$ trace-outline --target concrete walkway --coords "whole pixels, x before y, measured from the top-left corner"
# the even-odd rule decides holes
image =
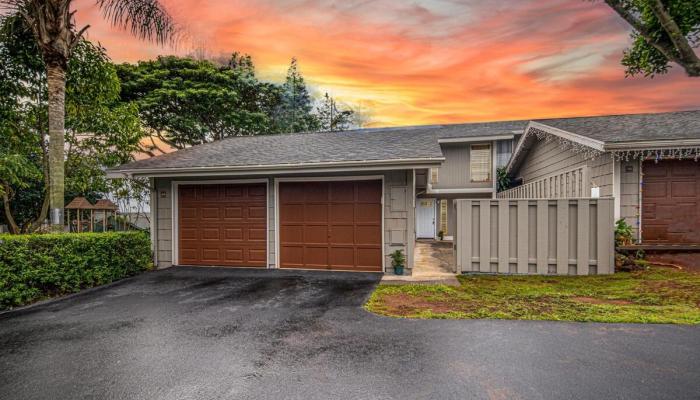
[[[437,283],[455,286],[459,286],[459,281],[456,279],[454,253],[452,246],[452,242],[446,241],[424,240],[417,240],[414,251],[414,267],[411,275],[398,276],[394,275],[385,275],[381,282],[387,284],[414,284],[418,283],[429,284]]]

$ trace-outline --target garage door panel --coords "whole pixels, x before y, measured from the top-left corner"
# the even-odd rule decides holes
[[[361,245],[381,243],[381,227],[375,226],[358,226],[356,230],[356,244]]]
[[[316,202],[325,203],[328,201],[328,184],[324,182],[308,182],[303,192],[303,198],[306,203],[312,203]]]
[[[250,228],[248,231],[248,238],[246,238],[250,241],[265,241],[266,239],[266,229],[264,228]]]
[[[328,247],[324,246],[318,246],[306,245],[304,248],[304,264],[308,266],[322,267],[326,268],[329,264],[328,253]]]
[[[326,223],[328,220],[328,206],[326,202],[321,204],[306,204],[304,208],[304,223]]]
[[[652,161],[643,163],[642,218],[642,238],[645,243],[683,244],[700,244],[700,202],[698,198],[700,181],[700,164],[692,160],[662,160],[657,163]]]
[[[330,250],[329,260],[331,265],[332,265],[337,269],[352,269],[356,265],[355,256],[355,249],[352,247],[331,247]]]
[[[234,240],[239,241],[244,239],[244,233],[242,228],[229,228],[225,229],[225,240]]]
[[[335,224],[331,226],[330,233],[330,242],[332,245],[341,244],[347,244],[352,245],[356,243],[355,236],[355,225],[335,225]]]
[[[374,181],[361,181],[357,183],[357,197],[360,202],[380,203],[382,195],[382,189],[381,185],[377,185]]]
[[[210,219],[217,220],[217,221],[221,219],[221,215],[219,211],[220,211],[218,207],[208,207],[204,208],[200,208],[199,210],[200,214],[200,218],[204,220]]]
[[[355,200],[355,183],[349,181],[347,182],[334,182],[330,187],[330,202],[340,202],[353,203]]]
[[[377,265],[381,265],[381,248],[367,248],[359,247],[356,252],[357,254],[357,262],[358,266],[363,267],[373,267]]]
[[[258,219],[266,219],[267,214],[267,210],[265,206],[261,205],[262,206],[252,206],[248,207],[248,216],[249,218]]]
[[[201,230],[202,234],[201,240],[214,240],[218,241],[220,238],[219,232],[220,234],[220,232],[218,228],[205,228]]]
[[[280,248],[280,256],[286,266],[293,267],[300,267],[304,265],[304,247],[301,245],[282,245]]]
[[[314,244],[328,244],[328,230],[327,225],[303,225],[303,243]]]
[[[225,260],[232,263],[242,263],[244,260],[243,253],[244,255],[244,250],[241,248],[234,248],[232,249],[226,249],[225,252]]]
[[[332,269],[366,271],[381,271],[382,264],[381,249],[382,181],[335,181],[333,182],[281,182],[279,188],[280,267],[287,268]],[[303,207],[302,217],[298,212],[299,206]]]
[[[243,213],[244,211],[243,207],[239,206],[234,206],[232,207],[224,207],[224,218],[226,219],[230,219],[239,220],[244,217]]]
[[[695,182],[689,181],[674,181],[670,183],[671,185],[671,190],[672,196],[677,198],[682,197],[686,197],[695,198],[697,194],[696,191],[696,187]]]
[[[255,184],[225,184],[180,185],[178,192],[178,207],[179,263],[186,265],[210,265],[252,267],[266,267],[267,249],[266,191],[266,186],[263,182]],[[257,194],[251,197],[251,193]]]
[[[356,222],[362,222],[381,223],[381,204],[355,204],[355,216]]]
[[[285,243],[292,244],[298,244],[303,243],[304,233],[304,225],[281,225],[280,228],[280,237],[285,239]]]
[[[219,198],[220,185],[201,185],[199,190],[199,194],[197,197],[198,200],[217,199]]]
[[[654,182],[650,181],[645,184],[644,190],[646,197],[651,198],[666,198],[669,193],[667,189],[667,182]]]
[[[354,220],[355,211],[354,213],[354,204],[350,203],[348,204],[330,204],[330,212],[329,216],[330,220],[334,223],[352,223]]]

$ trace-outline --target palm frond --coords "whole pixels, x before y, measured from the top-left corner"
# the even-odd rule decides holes
[[[159,44],[165,44],[172,43],[178,34],[179,30],[172,17],[162,4],[157,0],[96,0],[97,5],[100,7],[105,18],[110,21],[113,25],[130,31],[133,35],[141,39],[154,41]]]

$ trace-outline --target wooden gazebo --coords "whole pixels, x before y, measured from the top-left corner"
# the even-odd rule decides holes
[[[69,229],[70,232],[82,232],[86,231],[91,232],[95,232],[95,213],[102,210],[102,231],[107,231],[108,219],[109,213],[115,218],[115,231],[116,229],[116,216],[118,208],[113,202],[108,199],[99,199],[95,205],[91,204],[85,197],[76,197],[65,206]],[[71,218],[72,214],[75,218],[74,220]],[[89,215],[85,214],[89,211]]]

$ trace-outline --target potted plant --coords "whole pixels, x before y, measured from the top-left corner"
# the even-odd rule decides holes
[[[390,254],[392,261],[392,265],[394,269],[394,273],[397,275],[403,275],[405,263],[406,259],[403,253],[403,250],[396,250]]]
[[[444,240],[444,233],[441,229],[438,233],[438,237],[440,241]]]

